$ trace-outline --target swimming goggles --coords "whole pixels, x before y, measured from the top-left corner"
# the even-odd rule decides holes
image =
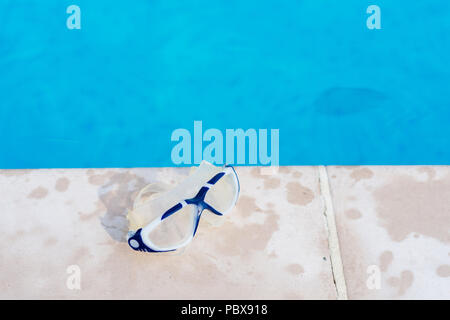
[[[150,188],[144,188],[135,200],[135,206],[128,216],[131,228],[136,227],[137,231],[130,231],[127,238],[128,244],[133,250],[147,252],[162,252],[173,251],[190,243],[195,235],[203,212],[206,210],[218,216],[222,216],[230,211],[236,203],[239,195],[240,187],[237,175],[232,166],[216,167],[204,160],[193,174],[174,189],[164,192],[155,198],[144,201],[140,200],[143,194]],[[167,187],[153,185],[153,191],[165,191]]]

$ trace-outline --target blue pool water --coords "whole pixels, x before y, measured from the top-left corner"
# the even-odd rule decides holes
[[[194,120],[202,120],[204,128],[280,129],[280,165],[358,164],[450,164],[450,0],[387,1],[263,0],[137,0],[133,1],[87,0],[0,0],[0,168],[121,167],[152,166],[172,166],[171,151],[175,143],[170,141],[171,132],[179,127],[192,130]],[[68,30],[66,9],[71,3],[81,7],[81,30]],[[368,30],[366,9],[371,3],[381,7],[381,30]]]

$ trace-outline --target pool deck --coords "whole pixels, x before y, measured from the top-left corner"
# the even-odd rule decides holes
[[[125,215],[138,191],[148,183],[160,180],[175,184],[188,174],[188,168],[88,169],[0,170],[0,208],[2,215],[0,226],[0,299],[312,299],[450,299],[450,166],[407,166],[307,167],[282,167],[271,173],[256,167],[236,167],[241,185],[241,195],[236,207],[218,227],[202,221],[195,239],[181,254],[151,254],[132,252],[123,240],[127,230]],[[70,289],[67,284],[71,265],[79,266],[81,289]]]

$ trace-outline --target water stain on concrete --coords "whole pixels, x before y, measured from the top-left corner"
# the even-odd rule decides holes
[[[35,225],[30,229],[26,231],[26,235],[29,236],[42,236],[40,235],[45,234],[48,232],[47,228],[41,225]]]
[[[352,208],[353,209],[346,210],[345,213],[346,217],[348,217],[350,219],[355,220],[361,218],[362,214],[361,213],[358,209]]]
[[[264,180],[264,189],[275,189],[279,187],[280,185],[280,179],[278,178],[273,177],[269,177]]]
[[[97,174],[93,173],[96,171],[94,171],[90,174],[88,174],[88,180],[90,184],[97,186],[101,186],[107,183],[110,178],[115,174],[113,171],[109,171],[101,174]]]
[[[433,180],[436,175],[436,171],[433,167],[425,166],[424,167],[420,167],[419,166],[418,171],[422,173],[426,173],[428,175],[428,179],[431,180]]]
[[[56,238],[52,237],[49,237],[45,240],[44,245],[45,246],[47,247],[55,245],[58,241]]]
[[[294,275],[298,275],[304,273],[304,267],[299,264],[291,264],[287,266],[286,269],[288,272]]]
[[[413,283],[414,277],[413,273],[409,270],[406,270],[401,273],[400,277],[392,277],[388,279],[388,284],[392,286],[393,287],[397,287],[398,289],[398,293],[400,296],[404,294],[407,290],[407,289],[411,287],[412,283]]]
[[[361,166],[351,166],[347,165],[345,166],[336,166],[334,167],[338,169],[353,170],[360,167]]]
[[[270,174],[265,175],[261,173],[261,168],[256,167],[251,170],[251,175],[256,178],[264,180],[263,181],[264,185],[264,189],[275,189],[279,188],[281,184],[281,180],[273,174],[274,175],[268,175]],[[261,188],[258,186],[256,189],[260,190]],[[279,167],[280,170],[283,167]]]
[[[279,187],[281,182],[279,178],[278,178],[273,175],[265,175],[261,174],[261,168],[257,167],[256,167],[251,170],[251,175],[256,178],[261,179],[263,179],[264,183],[264,189],[275,189]]]
[[[293,177],[298,179],[301,178],[302,174],[302,173],[297,171],[293,173]]]
[[[241,216],[246,217],[250,216],[251,215],[256,212],[262,212],[262,211],[256,204],[256,199],[245,195],[239,196],[239,200],[236,206],[236,210],[238,210],[239,211]]]
[[[444,277],[442,278],[449,277],[450,277],[450,265],[442,265],[437,268],[436,273],[439,277]]]
[[[26,234],[25,230],[21,229],[18,229],[14,234],[15,237],[21,237],[25,235]]]
[[[62,177],[57,180],[55,184],[55,189],[60,192],[66,192],[70,184],[70,180],[68,178],[64,177]]]
[[[392,263],[393,259],[393,253],[390,251],[385,251],[380,255],[379,262],[380,266],[380,270],[383,272],[385,272],[387,271],[390,264]]]
[[[28,195],[28,198],[33,199],[41,199],[45,198],[48,194],[48,190],[45,188],[41,186],[36,188]]]
[[[310,189],[301,185],[300,183],[296,182],[290,182],[286,185],[287,193],[287,199],[289,203],[304,206],[308,204],[313,200],[315,196],[313,191]]]
[[[286,166],[280,166],[279,168],[279,172],[283,174],[287,174],[291,173],[292,169],[290,167]]]
[[[382,225],[394,241],[402,241],[410,234],[417,233],[434,238],[442,242],[446,243],[450,242],[450,178],[443,179],[424,182],[420,182],[409,176],[404,175],[399,177],[387,184],[375,190],[373,194],[376,201],[377,214],[381,220]]]
[[[78,212],[79,217],[81,221],[84,221],[89,220],[95,217],[97,217],[102,213],[106,211],[106,209],[104,205],[101,201],[97,201],[96,203],[96,207],[93,211],[85,213],[81,212]]]
[[[254,177],[259,178],[261,178],[260,169],[257,167],[255,167],[250,170],[250,174]]]
[[[89,178],[91,183],[100,186],[99,191],[99,198],[106,210],[105,215],[100,219],[102,225],[112,238],[117,241],[125,242],[128,229],[128,221],[126,217],[128,211],[132,206],[136,195],[148,182],[143,178],[134,174],[124,171],[115,173],[111,171],[101,175],[93,175]]]
[[[363,179],[368,179],[372,178],[374,174],[373,173],[369,168],[360,168],[356,169],[349,175],[357,182]]]
[[[81,247],[76,250],[75,251],[70,260],[71,261],[76,264],[80,264],[90,253],[89,248],[85,247]]]

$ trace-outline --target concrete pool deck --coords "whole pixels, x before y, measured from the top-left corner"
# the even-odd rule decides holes
[[[450,166],[299,167],[281,167],[273,174],[262,174],[259,167],[236,167],[241,183],[241,195],[235,210],[225,217],[222,226],[214,226],[202,221],[194,241],[180,255],[134,253],[123,240],[126,230],[125,215],[138,191],[147,184],[158,180],[175,183],[188,175],[188,168],[90,169],[0,170],[0,208],[2,215],[0,226],[0,299],[312,299],[450,299]],[[71,265],[80,267],[81,289],[69,289],[67,282]]]

